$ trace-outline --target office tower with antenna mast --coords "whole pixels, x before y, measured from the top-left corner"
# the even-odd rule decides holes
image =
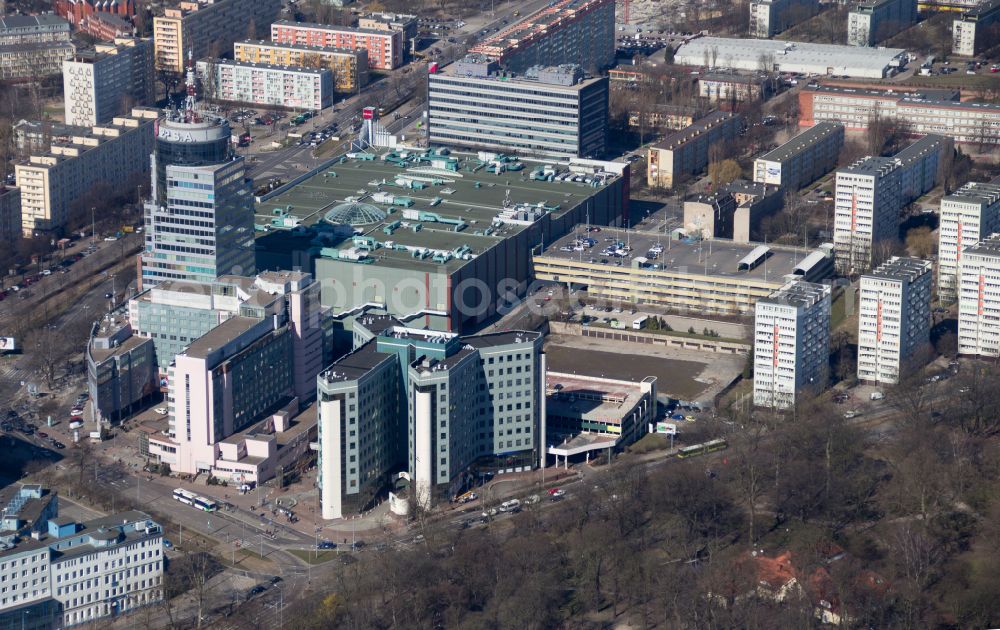
[[[154,152],[151,157],[151,198],[145,205],[145,246],[141,258],[141,287],[148,288],[166,280],[183,280],[209,282],[224,274],[251,275],[255,272],[253,203],[252,184],[247,178],[244,158],[234,154],[231,145],[231,131],[227,121],[200,108],[197,98],[193,60],[189,53],[186,97],[182,109],[171,109],[157,124]]]

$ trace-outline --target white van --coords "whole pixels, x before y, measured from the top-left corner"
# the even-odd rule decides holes
[[[517,499],[512,499],[502,503],[500,507],[500,512],[511,512],[511,513],[520,511],[521,506],[521,502]]]

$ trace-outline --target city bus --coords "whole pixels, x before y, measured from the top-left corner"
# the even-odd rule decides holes
[[[173,498],[187,505],[194,505],[195,500],[198,498],[195,494],[184,489],[178,488],[173,491]]]
[[[678,450],[677,457],[683,458],[701,455],[725,449],[729,446],[725,439],[716,439],[707,442],[682,448]]]
[[[217,502],[202,496],[195,496],[193,506],[207,512],[213,512],[217,510]]]

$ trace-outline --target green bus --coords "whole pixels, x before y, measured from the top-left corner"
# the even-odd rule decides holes
[[[678,450],[677,458],[683,458],[692,457],[726,449],[728,446],[726,439],[716,439],[707,442],[682,448]]]

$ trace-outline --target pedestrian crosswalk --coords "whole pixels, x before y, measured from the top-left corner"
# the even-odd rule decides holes
[[[24,370],[18,368],[12,364],[4,364],[0,363],[0,378],[15,380],[21,379],[25,374]]]

